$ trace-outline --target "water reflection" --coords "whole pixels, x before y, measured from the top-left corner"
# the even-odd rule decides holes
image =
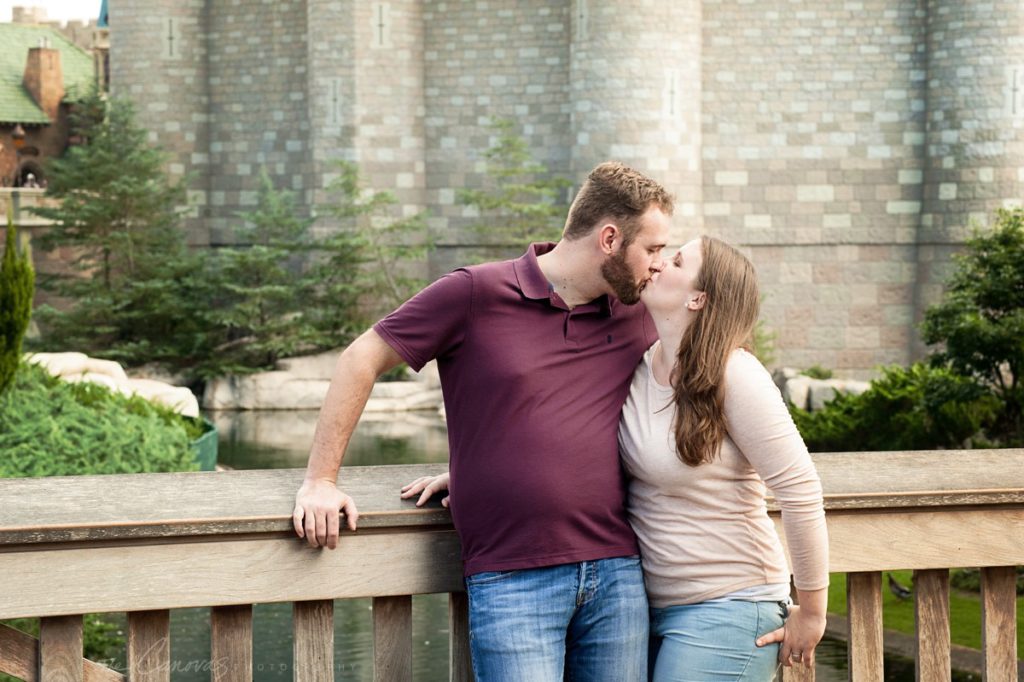
[[[219,463],[238,469],[305,468],[319,411],[305,410],[301,411],[275,411],[215,412],[208,415],[218,428],[220,436]],[[447,431],[443,419],[434,412],[410,412],[397,414],[365,414],[355,429],[343,465],[350,466],[447,462]]]

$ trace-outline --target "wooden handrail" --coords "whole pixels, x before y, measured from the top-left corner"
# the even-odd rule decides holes
[[[343,468],[340,483],[361,507],[358,533],[343,532],[337,551],[313,550],[295,536],[290,522],[293,499],[304,472],[300,469],[0,480],[0,618],[44,617],[44,646],[51,647],[45,665],[75,667],[67,651],[81,650],[79,613],[129,611],[129,676],[145,680],[167,662],[167,609],[212,606],[213,649],[222,666],[212,665],[214,680],[247,679],[252,667],[252,603],[294,601],[296,679],[331,679],[333,598],[374,597],[376,679],[410,678],[409,595],[450,593],[452,679],[469,680],[466,619],[458,541],[448,513],[435,502],[423,509],[397,497],[400,485],[422,475],[444,470],[444,464]],[[1013,679],[1017,672],[1014,565],[1024,564],[1024,449],[975,451],[819,454],[814,457],[825,491],[832,571],[848,573],[851,677],[856,680],[881,680],[881,570],[914,569],[918,575],[919,665],[926,676],[945,675],[949,667],[948,568],[982,567],[986,679]],[[28,665],[3,648],[0,669]],[[774,501],[769,499],[769,510],[779,520]]]

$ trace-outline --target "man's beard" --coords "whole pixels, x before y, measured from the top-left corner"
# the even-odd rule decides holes
[[[625,249],[621,249],[618,253],[605,260],[601,267],[601,272],[605,280],[610,286],[615,296],[624,304],[631,305],[639,303],[642,284],[638,285],[633,274],[625,260]]]

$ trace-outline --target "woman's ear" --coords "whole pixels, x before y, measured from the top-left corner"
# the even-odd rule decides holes
[[[688,301],[686,305],[687,309],[694,311],[702,309],[706,302],[706,292],[700,292]]]

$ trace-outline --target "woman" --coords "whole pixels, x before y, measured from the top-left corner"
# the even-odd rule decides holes
[[[629,517],[639,540],[651,611],[651,677],[657,682],[672,680],[770,680],[778,663],[813,665],[814,649],[824,632],[827,585],[827,542],[820,483],[806,449],[768,372],[741,345],[751,337],[758,316],[759,294],[753,265],[734,248],[716,239],[705,237],[686,243],[644,289],[640,296],[655,321],[660,339],[648,351],[635,374],[620,424],[620,451],[629,477]],[[789,573],[783,548],[765,508],[765,483],[772,490],[781,507],[800,606],[789,606]]]

